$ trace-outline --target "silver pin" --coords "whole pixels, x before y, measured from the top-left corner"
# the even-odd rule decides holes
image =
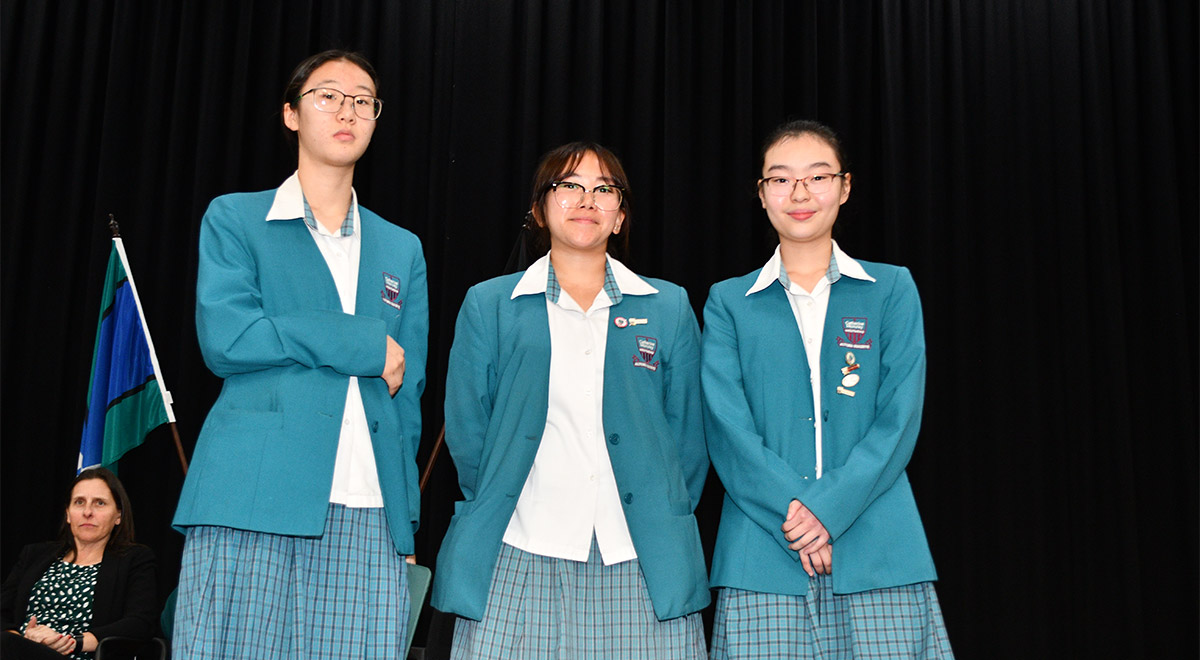
[[[847,389],[841,386],[837,386],[836,390],[838,394],[854,397],[855,395],[855,391]]]
[[[851,373],[846,375],[845,375],[841,381],[842,386],[849,388],[856,386],[860,381],[860,376],[857,374]]]
[[[853,352],[848,351],[845,356],[845,360],[847,365],[854,365],[856,362],[856,358]]]

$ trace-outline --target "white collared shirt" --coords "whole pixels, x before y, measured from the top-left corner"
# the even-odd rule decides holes
[[[524,295],[546,295],[551,347],[547,420],[538,451],[504,536],[505,543],[534,554],[586,562],[594,533],[605,566],[630,560],[637,556],[630,536],[604,438],[603,417],[604,367],[610,308],[624,295],[650,295],[658,291],[614,258],[607,257],[607,272],[612,274],[606,290],[616,293],[616,301],[603,288],[586,311],[564,291],[558,292],[547,286],[552,269],[549,253],[531,265],[512,291],[512,299]]]
[[[354,508],[377,508],[383,506],[383,502],[370,435],[357,377],[351,376],[349,382],[335,461],[330,501]],[[348,237],[329,231],[319,222],[308,228],[328,267],[337,289],[343,313],[355,314],[361,245],[360,221],[356,194],[352,188],[351,212],[354,231]],[[297,172],[287,179],[277,190],[273,204],[266,217],[266,221],[305,218],[305,202]]]
[[[822,435],[820,354],[823,338],[823,333],[831,286],[843,275],[874,282],[875,278],[866,273],[862,266],[843,252],[833,240],[830,264],[825,274],[810,293],[789,279],[783,264],[779,246],[761,270],[753,286],[746,292],[747,296],[765,289],[775,282],[779,282],[786,292],[803,341],[810,374],[810,384],[813,399],[816,465],[814,466],[816,478],[820,479],[823,474],[823,454]]]

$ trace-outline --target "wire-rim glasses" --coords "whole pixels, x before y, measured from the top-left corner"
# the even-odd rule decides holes
[[[383,101],[371,95],[350,95],[334,88],[313,88],[299,95],[298,99],[312,93],[314,107],[319,111],[329,113],[336,113],[340,111],[346,98],[352,99],[352,105],[355,115],[363,119],[371,121],[377,120],[381,113]]]
[[[581,184],[569,181],[553,181],[550,185],[556,202],[562,209],[578,208],[583,203],[586,193],[591,192],[596,208],[603,211],[614,211],[620,208],[623,197],[623,191],[621,187],[611,184],[599,184],[589,191]]]
[[[831,172],[815,173],[805,177],[795,178],[783,176],[774,176],[764,177],[758,180],[758,184],[764,187],[768,194],[779,196],[787,196],[793,194],[798,183],[803,184],[810,194],[822,194],[828,192],[837,178],[845,176],[849,173],[844,171],[835,173]]]

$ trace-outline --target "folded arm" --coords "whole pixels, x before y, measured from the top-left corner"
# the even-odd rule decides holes
[[[265,311],[260,283],[259,264],[249,248],[242,220],[228,202],[217,198],[206,213],[201,230],[197,287],[197,332],[202,353],[209,368],[220,377],[295,364],[312,368],[328,367],[346,376],[375,377],[383,375],[387,355],[386,326],[381,319],[346,314],[338,310],[292,308],[283,313],[269,314]],[[304,284],[297,281],[297,290]]]

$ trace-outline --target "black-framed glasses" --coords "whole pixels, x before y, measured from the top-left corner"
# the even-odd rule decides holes
[[[369,95],[349,95],[339,90],[331,88],[314,88],[300,94],[297,99],[312,93],[314,107],[321,112],[334,113],[339,112],[346,98],[351,99],[355,114],[360,118],[372,121],[377,120],[381,113],[383,101],[376,97]]]
[[[620,208],[623,197],[623,191],[621,187],[610,184],[599,184],[589,191],[581,184],[568,181],[553,181],[550,185],[557,204],[564,209],[575,208],[582,204],[586,193],[591,192],[596,208],[605,211],[614,211]]]
[[[837,178],[845,176],[849,173],[844,171],[835,173],[829,172],[811,174],[806,177],[796,178],[781,176],[762,177],[758,180],[758,184],[764,187],[768,194],[779,196],[789,196],[793,193],[798,183],[803,184],[810,194],[822,194],[828,192]]]

